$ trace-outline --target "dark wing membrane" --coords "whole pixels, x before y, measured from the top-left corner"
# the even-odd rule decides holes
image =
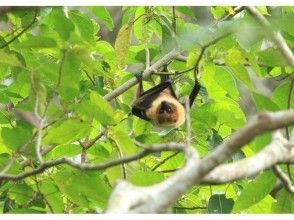
[[[163,82],[156,86],[142,93],[140,97],[135,100],[132,106],[132,113],[138,117],[148,121],[150,120],[146,115],[146,110],[150,108],[153,102],[160,94],[164,89],[169,88],[170,88],[171,93],[174,97],[175,96],[174,92],[171,86],[171,82],[169,81],[165,81],[167,82]]]

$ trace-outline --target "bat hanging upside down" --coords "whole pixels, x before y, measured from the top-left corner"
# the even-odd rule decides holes
[[[168,75],[161,75],[161,83],[150,89],[144,92],[143,87],[142,80],[140,80],[135,101],[133,102],[132,109],[132,113],[138,117],[145,120],[150,122],[157,127],[168,128],[173,128],[178,127],[185,122],[186,114],[184,104],[180,103],[172,87],[172,85]],[[189,98],[190,107],[191,107],[200,89],[200,85],[196,78],[195,83]]]

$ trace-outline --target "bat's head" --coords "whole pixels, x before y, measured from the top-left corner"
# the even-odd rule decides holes
[[[165,100],[161,101],[160,105],[158,105],[157,112],[157,123],[159,126],[166,127],[177,127],[184,123],[185,119],[185,111],[182,105],[175,99],[171,99],[169,100]]]

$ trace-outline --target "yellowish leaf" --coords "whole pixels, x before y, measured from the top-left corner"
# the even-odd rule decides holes
[[[132,30],[133,24],[127,24],[123,26],[122,26],[118,33],[115,43],[115,50],[118,62],[120,68],[124,68],[124,67],[126,63],[128,52],[130,45],[131,34]]]

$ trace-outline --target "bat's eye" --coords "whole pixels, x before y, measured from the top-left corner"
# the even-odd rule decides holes
[[[164,113],[164,109],[161,108],[159,111],[160,114],[163,114]]]
[[[171,113],[172,109],[171,111],[171,108],[167,108],[166,111],[167,113]]]

